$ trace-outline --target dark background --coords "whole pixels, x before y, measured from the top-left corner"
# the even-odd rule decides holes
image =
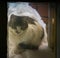
[[[60,58],[60,4],[57,4],[57,58]]]

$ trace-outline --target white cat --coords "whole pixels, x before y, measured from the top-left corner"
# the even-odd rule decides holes
[[[20,49],[16,48],[18,47],[18,44],[22,43],[27,44],[31,44],[35,46],[38,46],[40,50],[41,49],[44,49],[48,47],[47,34],[46,29],[46,25],[41,18],[41,17],[36,10],[32,8],[29,4],[30,3],[20,2],[21,3],[18,2],[14,3],[9,3],[8,6],[9,6],[8,9],[8,15],[7,13],[8,18],[8,22],[7,27],[8,34],[7,37],[8,35],[7,41],[8,53],[7,51],[8,55],[6,56],[10,55],[8,56],[13,58],[13,55],[19,54],[17,53],[22,52],[24,51],[24,49]],[[16,16],[18,16],[23,17],[21,16],[25,17],[23,16],[28,17],[29,17],[27,20],[30,18],[33,19],[34,19],[35,26],[34,24],[29,24],[28,22],[28,26],[26,30],[25,28],[24,32],[19,25],[18,27],[17,25],[16,29],[18,30],[19,34],[17,34],[15,29],[14,29],[8,25],[11,19],[10,19],[12,15],[12,14]],[[42,34],[43,36],[43,37],[41,41]],[[16,54],[15,53],[14,51],[16,50]],[[13,17],[13,19],[14,19],[14,18]],[[43,34],[44,34],[45,35],[43,35]]]

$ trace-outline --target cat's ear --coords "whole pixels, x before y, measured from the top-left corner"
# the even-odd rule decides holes
[[[16,15],[12,14],[10,18],[11,21],[13,19],[16,18]]]
[[[10,17],[9,25],[13,24],[14,20],[15,22],[15,17],[16,17],[13,13]]]
[[[12,14],[10,18],[10,20],[8,24],[10,27],[15,28],[16,16],[17,15]]]

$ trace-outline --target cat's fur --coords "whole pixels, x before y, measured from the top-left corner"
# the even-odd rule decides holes
[[[23,17],[20,17],[18,18],[18,16],[17,16],[14,18],[14,16],[10,19],[9,23],[8,23],[8,51],[9,51],[9,56],[14,54],[19,54],[19,53],[22,53],[24,50],[26,50],[26,49],[31,49],[32,50],[37,48],[37,50],[40,44],[42,39],[44,35],[44,31],[43,29],[42,26],[39,25],[39,23],[33,19],[28,17],[23,16]],[[34,46],[36,46],[34,47]],[[35,48],[35,47],[37,47]],[[12,19],[12,20],[11,19]],[[23,45],[22,45],[23,44]]]

